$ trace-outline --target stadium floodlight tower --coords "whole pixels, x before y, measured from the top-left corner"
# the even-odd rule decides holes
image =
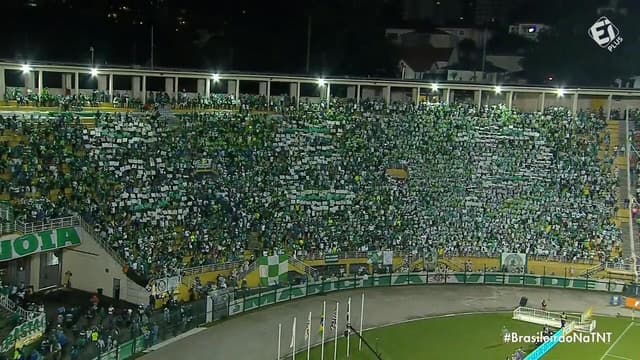
[[[217,73],[215,73],[211,75],[211,77],[214,83],[216,83],[220,81],[220,75]]]
[[[90,70],[90,74],[93,78],[97,77],[99,73],[97,68],[91,68]]]
[[[431,87],[432,92],[438,92],[439,88],[437,83],[433,83],[432,82]]]
[[[319,87],[324,87],[326,84],[326,80],[322,78],[319,78],[317,81]]]
[[[22,72],[23,74],[27,74],[27,73],[31,72],[32,69],[31,69],[30,65],[26,64],[23,64],[21,67]]]
[[[557,91],[557,97],[561,98],[564,97],[566,90],[562,88],[558,88]]]
[[[498,86],[495,86],[494,90],[497,95],[501,94],[502,90],[501,86],[497,85]]]

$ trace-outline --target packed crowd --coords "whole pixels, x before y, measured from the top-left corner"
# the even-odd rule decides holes
[[[550,108],[543,114],[517,114],[502,107],[478,108],[466,105],[425,105],[366,103],[335,102],[330,106],[303,103],[298,110],[285,106],[279,114],[239,112],[195,113],[174,118],[157,115],[99,114],[92,129],[83,127],[77,118],[60,116],[55,118],[1,117],[0,127],[20,136],[19,145],[2,144],[2,164],[13,176],[2,185],[18,206],[19,217],[41,219],[75,211],[95,225],[98,235],[128,261],[131,270],[146,277],[170,275],[182,267],[238,259],[249,246],[276,251],[317,252],[382,249],[443,251],[449,255],[497,255],[502,252],[525,252],[538,255],[563,256],[568,260],[605,258],[621,240],[621,233],[611,222],[615,212],[616,179],[612,169],[613,157],[598,158],[598,149],[610,146],[602,118],[586,112],[574,117],[564,109]]]
[[[47,326],[42,338],[34,344],[24,348],[19,346],[11,351],[11,359],[21,360],[66,359],[72,360],[96,358],[100,354],[114,350],[121,344],[138,337],[142,337],[142,342],[137,344],[138,350],[149,347],[168,337],[174,336],[191,328],[197,323],[201,323],[203,319],[194,320],[194,312],[191,304],[183,304],[171,299],[165,303],[161,312],[154,312],[151,306],[147,305],[132,306],[127,304],[114,302],[108,298],[106,303],[101,301],[102,297],[95,294],[83,299],[84,293],[61,293],[64,306],[54,308],[50,302],[47,309],[40,298],[35,295],[23,284],[4,287],[0,284],[0,294],[4,293],[13,301],[34,316],[44,313],[47,319]],[[10,329],[24,321],[19,315],[15,314],[4,329]],[[0,353],[0,359],[4,359],[4,354]]]

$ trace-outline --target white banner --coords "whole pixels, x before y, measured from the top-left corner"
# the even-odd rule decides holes
[[[527,255],[523,253],[501,253],[501,265],[502,271],[506,266],[506,271],[510,273],[522,273],[527,271]]]
[[[393,251],[383,251],[383,265],[392,265],[393,261]]]
[[[179,285],[181,281],[181,276],[174,276],[172,277],[167,277],[155,280],[152,287],[152,295],[158,295],[166,293],[173,293]]]

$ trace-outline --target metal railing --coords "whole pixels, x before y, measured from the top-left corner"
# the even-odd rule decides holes
[[[634,261],[630,259],[624,262],[605,262],[603,266],[604,269],[611,270],[623,271],[634,272],[634,274],[636,270],[635,268],[635,264],[632,262]]]
[[[0,295],[0,306],[10,312],[18,315],[21,319],[26,320],[34,318],[41,313],[25,310],[13,301],[7,296],[3,295]]]
[[[196,276],[204,273],[218,271],[231,270],[235,268],[241,270],[245,262],[238,260],[240,261],[234,261],[222,263],[210,264],[187,268],[181,271],[182,275],[181,282],[184,285],[189,288],[193,287],[195,280]]]
[[[58,218],[57,218],[41,222],[30,222],[26,223],[19,220],[2,224],[0,224],[0,233],[2,234],[19,233],[23,235],[49,230],[54,230],[60,228],[77,226],[80,222],[80,218],[76,215]]]
[[[310,266],[298,259],[294,257],[289,257],[289,264],[301,270],[308,276],[314,277],[318,274],[318,270]]]
[[[601,263],[591,267],[586,270],[581,274],[579,275],[582,277],[591,278],[593,275],[594,274],[604,270],[605,268],[605,264]]]
[[[235,268],[240,267],[245,263],[240,260],[238,261],[234,261],[222,263],[209,264],[183,269],[182,272],[183,276],[195,275],[207,272],[219,271],[224,270],[229,270]]]
[[[95,230],[94,226],[87,222],[82,217],[78,217],[79,219],[79,223],[80,227],[92,237],[108,254],[117,261],[119,265],[124,266],[128,265],[127,264],[123,257],[104,240]]]
[[[597,264],[602,263],[598,260],[594,259],[573,259],[566,256],[544,255],[537,255],[527,254],[527,261],[533,261],[556,262],[582,264]],[[346,251],[348,252],[328,253],[309,253],[301,255],[297,255],[297,259],[310,261],[315,260],[323,260],[325,255],[337,255],[339,259],[368,258],[368,252],[364,251]],[[445,253],[442,258],[460,257],[475,258],[500,258],[503,253]],[[394,251],[394,257],[413,256],[421,256],[425,254],[420,251],[416,253],[412,251],[400,250],[398,251]]]

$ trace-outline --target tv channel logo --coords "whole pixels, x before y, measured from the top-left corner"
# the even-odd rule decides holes
[[[588,35],[602,48],[606,48],[610,53],[622,43],[623,39],[618,28],[605,16],[601,16],[588,30]]]

